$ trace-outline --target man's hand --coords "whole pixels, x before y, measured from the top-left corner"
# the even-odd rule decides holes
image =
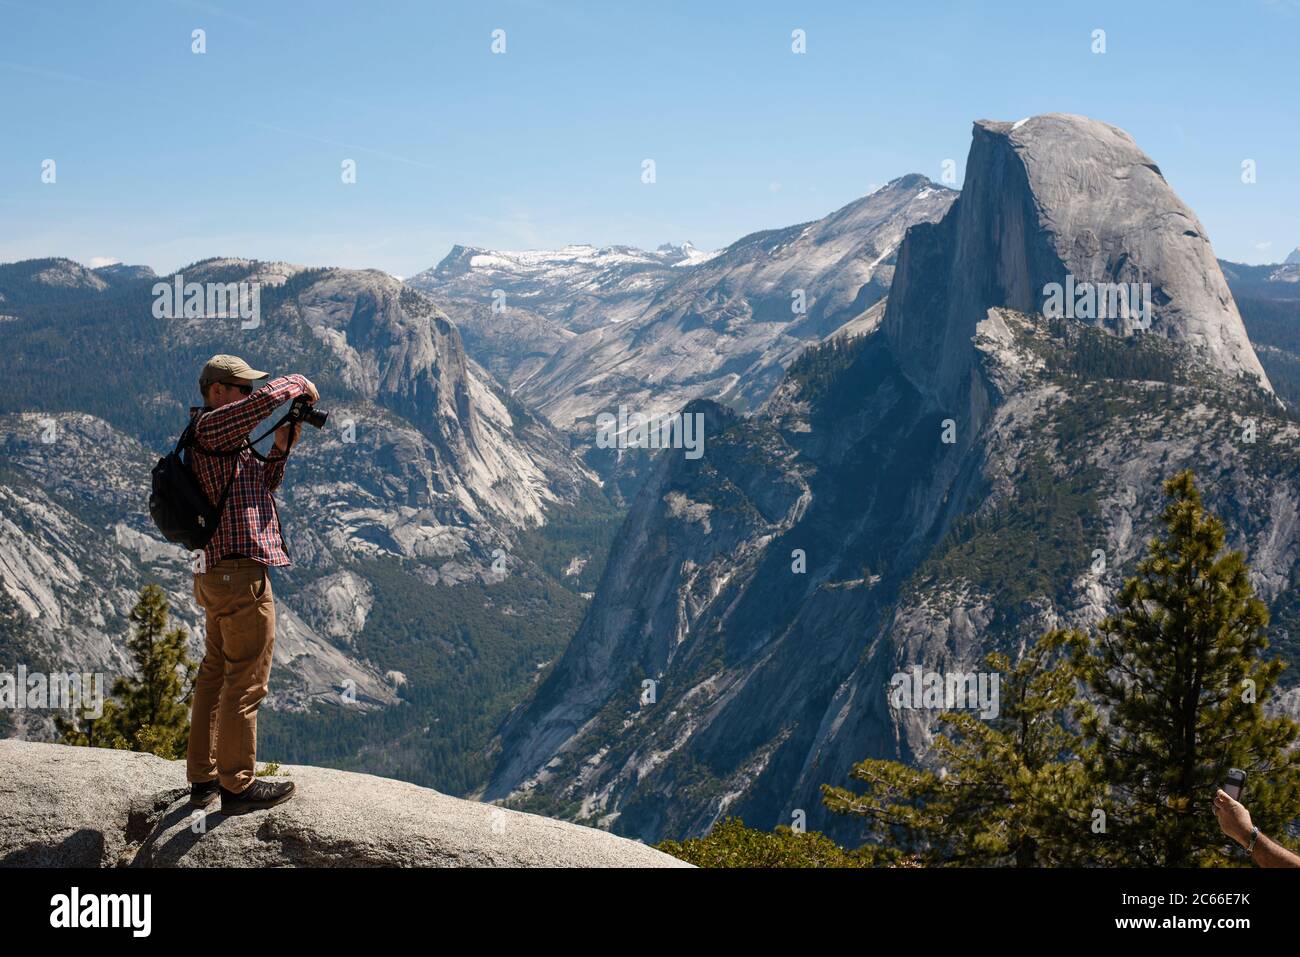
[[[284,425],[276,429],[274,441],[274,451],[280,455],[287,455],[290,448],[299,438],[303,422],[299,421]],[[319,392],[316,386],[306,377],[302,376],[305,391],[304,395],[310,403],[315,403],[319,398]]]
[[[1249,811],[1241,804],[1228,795],[1224,790],[1218,788],[1212,803],[1216,818],[1224,834],[1236,842],[1244,848],[1249,844],[1253,825]]]
[[[1214,812],[1223,833],[1245,848],[1250,844],[1253,827],[1251,816],[1244,806],[1220,789],[1216,791],[1212,804]],[[1261,867],[1300,867],[1300,856],[1282,845],[1272,840],[1262,832],[1258,832],[1251,858],[1254,863]]]

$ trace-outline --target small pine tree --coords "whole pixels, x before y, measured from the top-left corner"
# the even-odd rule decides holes
[[[939,866],[1042,866],[1086,863],[1087,849],[1082,835],[1088,833],[1087,781],[1075,756],[1083,746],[1065,724],[1076,694],[1077,676],[1061,653],[1062,643],[1059,633],[1049,633],[1013,666],[1004,654],[990,653],[985,662],[999,674],[999,715],[988,722],[969,712],[946,711],[939,719],[956,733],[936,737],[933,755],[942,773],[887,760],[868,759],[854,766],[851,777],[867,785],[863,793],[823,784],[823,802],[833,812],[865,818],[876,847],[875,859]]]
[[[706,836],[678,841],[668,840],[656,845],[657,849],[701,868],[848,868],[870,866],[870,859],[855,852],[846,851],[820,832],[797,832],[785,825],[778,826],[773,832],[746,827],[740,818],[728,818],[714,826]]]
[[[1191,472],[1185,471],[1164,483],[1170,500],[1161,515],[1166,537],[1153,539],[1133,578],[1125,582],[1117,601],[1118,613],[1102,621],[1094,639],[1074,634],[1075,661],[1095,696],[1077,707],[1084,734],[1096,743],[1087,760],[1093,780],[1108,789],[1112,804],[1105,843],[1111,863],[1144,866],[1189,866],[1225,864],[1224,840],[1209,806],[1229,767],[1244,768],[1249,774],[1245,801],[1260,829],[1277,838],[1300,804],[1300,752],[1292,748],[1300,728],[1286,717],[1266,717],[1262,706],[1284,666],[1280,660],[1263,661],[1268,611],[1254,595],[1243,554],[1223,551],[1226,534],[1221,520],[1205,510]]]
[[[102,704],[98,716],[83,711],[69,720],[56,715],[55,722],[64,743],[77,746],[119,749],[129,749],[130,745],[120,730],[120,710],[116,701],[105,695],[101,676],[91,676],[95,687],[86,691],[84,697],[101,698]]]
[[[198,666],[188,655],[185,630],[179,627],[168,629],[169,611],[165,592],[157,584],[147,584],[141,589],[140,596],[130,615],[135,630],[128,643],[139,676],[119,676],[112,688],[113,699],[105,700],[103,714],[97,719],[83,716],[72,722],[59,720],[59,728],[66,743],[144,751],[171,759],[182,757],[185,752],[189,726],[188,703]]]

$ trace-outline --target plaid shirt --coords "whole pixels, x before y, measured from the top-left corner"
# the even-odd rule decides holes
[[[233,469],[237,468],[216,533],[204,551],[205,567],[210,568],[228,553],[240,553],[269,566],[289,566],[290,560],[285,550],[278,516],[271,493],[281,484],[287,455],[269,457],[275,460],[264,463],[245,448],[238,456],[208,456],[191,445],[189,461],[210,501],[217,504]],[[202,414],[194,432],[198,443],[214,451],[231,451],[247,440],[253,428],[282,403],[306,392],[306,379],[295,374],[272,380],[243,399],[217,408],[191,408],[191,414]]]

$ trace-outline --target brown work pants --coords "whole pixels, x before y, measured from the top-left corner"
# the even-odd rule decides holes
[[[225,559],[194,578],[194,599],[206,610],[206,649],[194,686],[186,775],[192,784],[218,779],[226,790],[238,793],[252,784],[255,776],[257,711],[266,694],[273,653],[275,614],[271,583],[267,567],[251,559]]]

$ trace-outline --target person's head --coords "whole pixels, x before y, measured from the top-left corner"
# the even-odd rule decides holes
[[[206,407],[218,408],[228,403],[241,400],[252,392],[258,380],[265,379],[268,373],[255,370],[239,357],[227,355],[215,355],[205,364],[199,378],[199,387]]]

